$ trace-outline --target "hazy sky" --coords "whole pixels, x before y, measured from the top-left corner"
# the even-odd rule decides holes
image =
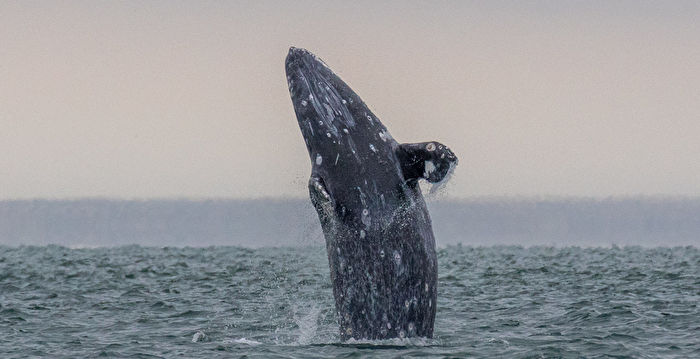
[[[283,64],[289,45],[304,47],[316,53],[357,92],[400,142],[438,140],[450,146],[461,159],[448,193],[452,197],[519,195],[532,196],[700,195],[700,3],[673,1],[544,1],[540,2],[394,1],[252,1],[248,2],[162,1],[108,2],[0,2],[0,198],[151,197],[215,197],[306,196],[310,163],[289,98]]]

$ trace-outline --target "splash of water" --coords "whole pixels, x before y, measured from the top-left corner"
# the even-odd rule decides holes
[[[311,344],[312,340],[316,337],[318,326],[318,322],[321,311],[321,308],[317,305],[313,305],[306,314],[299,316],[298,313],[295,313],[294,320],[297,325],[299,329],[299,334],[296,341],[296,344],[301,345],[306,345]]]

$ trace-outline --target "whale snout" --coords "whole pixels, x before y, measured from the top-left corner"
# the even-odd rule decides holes
[[[305,49],[292,46],[289,48],[288,57],[292,56],[307,55],[311,53],[309,51]]]
[[[319,58],[311,52],[303,48],[292,47],[289,50],[285,63],[287,73],[301,69],[305,72],[309,72],[309,71],[326,73],[330,71],[327,65]]]
[[[287,70],[290,70],[291,67],[298,67],[305,63],[308,63],[308,59],[313,59],[313,54],[305,49],[291,46],[289,50],[285,63]]]

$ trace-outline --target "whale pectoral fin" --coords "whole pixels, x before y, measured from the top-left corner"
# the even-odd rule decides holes
[[[310,179],[308,184],[311,201],[315,208],[323,225],[333,214],[333,202],[327,190],[323,181],[320,177],[312,176]]]
[[[425,179],[429,182],[436,183],[444,180],[457,164],[458,160],[452,151],[446,146],[438,142],[411,143],[400,144],[396,150],[396,155],[400,162],[405,181],[416,181],[421,178]]]

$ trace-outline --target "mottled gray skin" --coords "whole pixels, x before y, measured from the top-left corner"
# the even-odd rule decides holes
[[[434,183],[442,180],[458,160],[446,146],[436,142],[400,145],[393,139],[386,128],[357,95],[317,57],[303,49],[291,48],[286,59],[286,70],[290,94],[301,131],[310,155],[312,170],[309,186],[311,200],[318,213],[326,241],[331,277],[342,339],[379,339],[399,337],[432,337],[436,310],[437,261],[431,221],[418,184],[420,177]]]

